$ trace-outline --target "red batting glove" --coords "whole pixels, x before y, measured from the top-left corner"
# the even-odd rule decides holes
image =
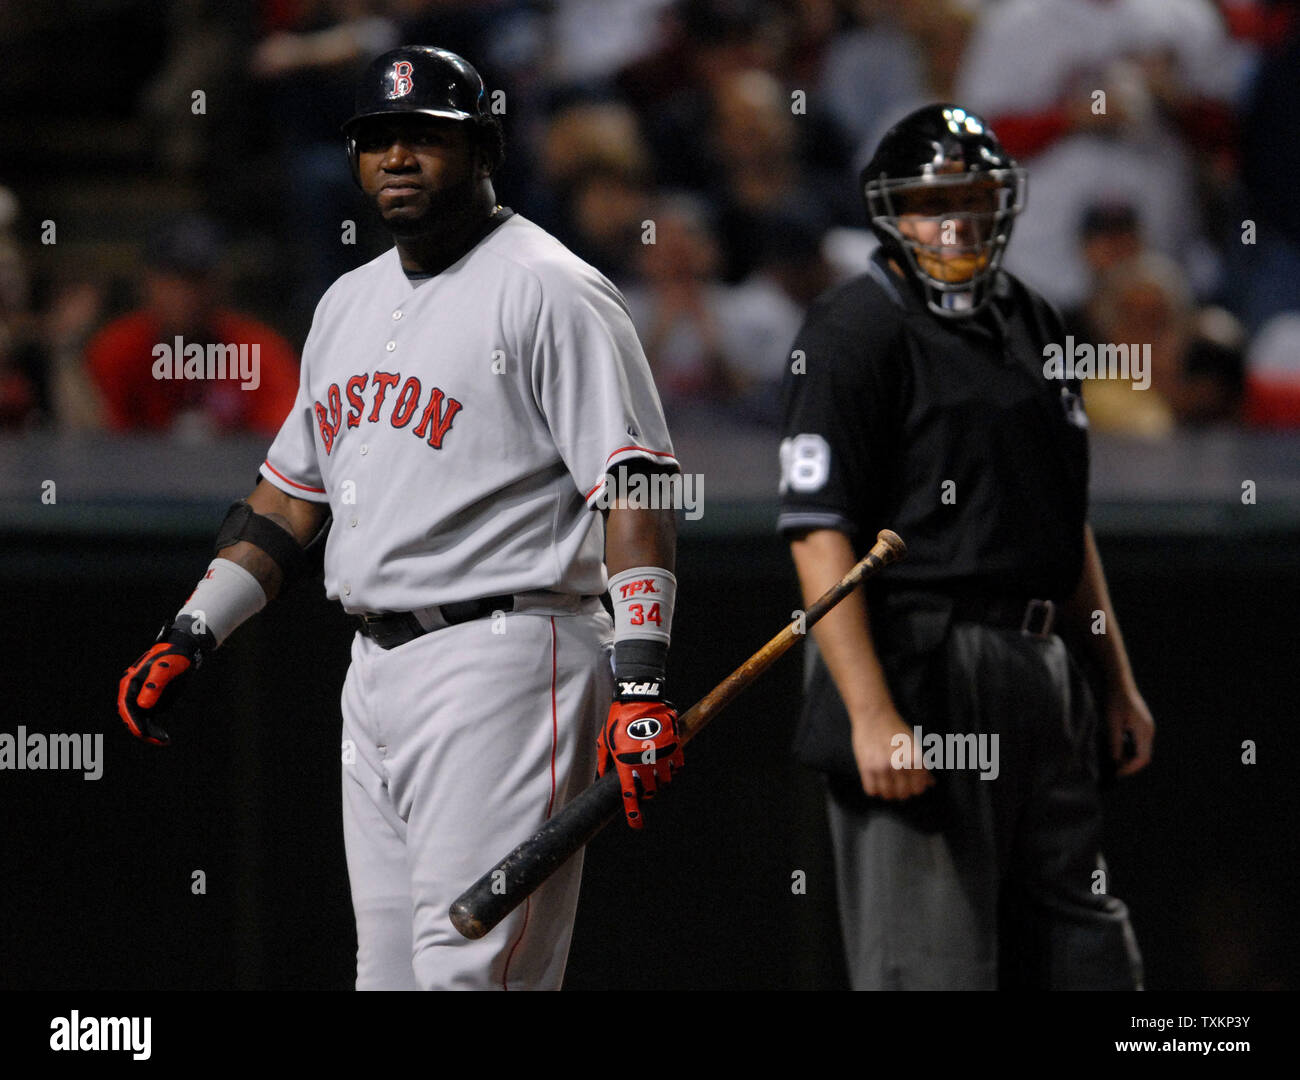
[[[640,829],[643,824],[638,798],[653,798],[659,786],[669,784],[674,770],[683,768],[684,758],[677,723],[677,712],[663,701],[616,701],[612,703],[607,721],[598,739],[598,775],[604,776],[612,759],[619,775],[626,817],[630,827]]]
[[[167,746],[171,741],[158,719],[169,711],[185,681],[184,677],[201,664],[205,653],[215,648],[216,643],[210,632],[197,635],[190,632],[188,616],[165,624],[156,643],[126,670],[120,680],[117,702],[118,714],[132,735],[154,745]]]

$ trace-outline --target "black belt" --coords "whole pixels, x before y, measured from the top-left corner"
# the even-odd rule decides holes
[[[1000,628],[1018,630],[1028,635],[1044,637],[1051,633],[1060,607],[1059,601],[1029,597],[1023,594],[994,592],[972,589],[937,586],[931,589],[911,588],[883,590],[874,599],[887,610],[897,611],[918,610],[938,610],[951,613],[952,621],[972,622]]]
[[[385,650],[390,650],[435,630],[485,617],[497,611],[509,612],[515,608],[514,595],[504,595],[442,605],[434,610],[442,621],[426,628],[412,611],[390,612],[374,614],[364,613],[357,616],[360,622],[360,631]]]
[[[954,597],[953,616],[955,621],[975,622],[1006,629],[1016,629],[1027,635],[1044,637],[1051,634],[1059,604],[1049,599],[1029,598],[1000,595],[982,596],[975,595]]]

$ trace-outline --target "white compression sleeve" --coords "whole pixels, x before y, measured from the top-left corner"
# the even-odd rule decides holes
[[[219,646],[237,626],[262,609],[267,604],[267,597],[261,585],[252,573],[230,560],[218,557],[212,561],[206,573],[178,613],[192,616],[199,630],[205,628],[213,634]]]

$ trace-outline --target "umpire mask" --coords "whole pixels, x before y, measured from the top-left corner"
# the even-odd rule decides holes
[[[889,130],[861,175],[861,182],[871,226],[888,254],[921,286],[928,309],[942,318],[965,318],[976,314],[989,302],[1016,215],[1025,207],[1027,175],[1005,151],[981,118],[954,104],[941,104],[918,109]]]

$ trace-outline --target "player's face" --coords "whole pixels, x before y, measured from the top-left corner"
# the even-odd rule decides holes
[[[417,235],[436,227],[441,220],[466,210],[481,180],[469,123],[446,119],[410,114],[368,121],[358,131],[358,169],[362,188],[375,202],[386,225],[397,235]]]
[[[969,280],[987,265],[990,255],[987,242],[991,237],[1003,187],[992,180],[951,185],[919,186],[901,190],[894,195],[899,231],[917,244],[914,255],[922,271],[936,280],[955,284]]]

